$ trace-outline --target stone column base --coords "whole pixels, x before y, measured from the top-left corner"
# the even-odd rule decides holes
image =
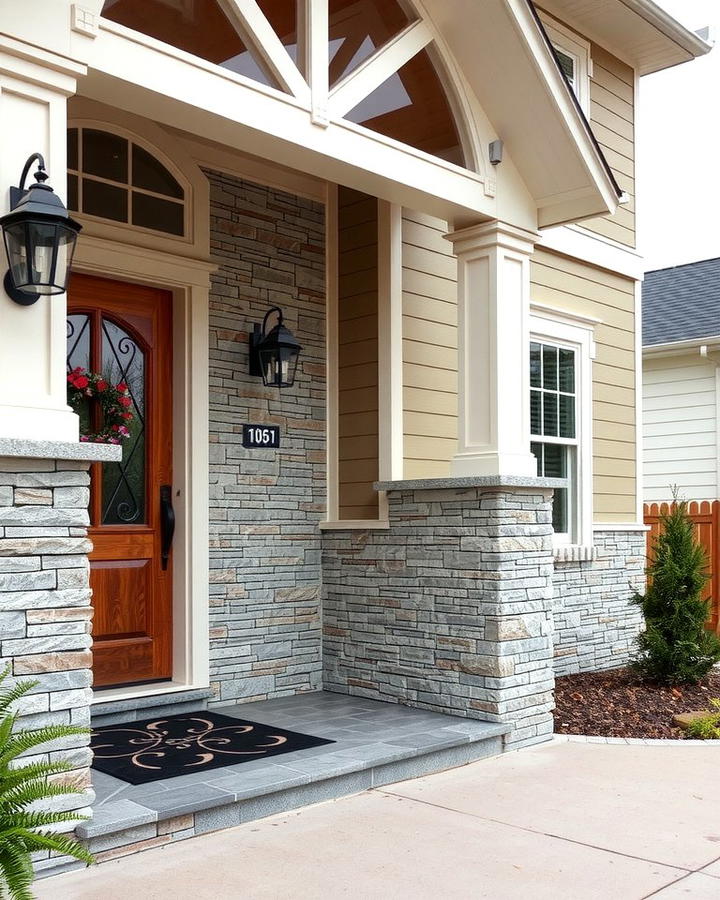
[[[22,680],[38,680],[39,684],[20,703],[19,727],[30,728],[61,724],[89,726],[92,676],[91,629],[92,614],[88,556],[93,544],[88,540],[89,466],[95,459],[119,459],[120,448],[99,445],[0,440],[0,668],[10,667],[10,684]],[[91,790],[89,736],[79,736],[43,745],[37,757],[27,756],[25,760],[62,758],[70,762],[73,770],[66,776],[84,787],[84,793],[45,802],[46,808],[73,810],[88,816],[95,793]]]
[[[491,477],[377,484],[377,488],[388,491],[390,531],[323,532],[324,633],[324,676],[327,689],[515,726],[506,743],[514,748],[544,740],[552,734],[553,685],[552,604],[553,563],[551,514],[552,482],[535,478]]]

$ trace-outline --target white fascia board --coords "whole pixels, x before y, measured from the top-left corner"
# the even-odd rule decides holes
[[[505,0],[506,5],[515,20],[535,63],[538,73],[543,80],[559,111],[581,157],[602,207],[600,214],[613,214],[618,208],[620,200],[616,187],[605,160],[593,136],[588,122],[579,109],[571,90],[563,76],[540,24],[533,13],[529,0]],[[579,211],[591,198],[561,197],[554,202],[552,197],[542,197],[545,207],[538,210],[540,227],[564,223],[592,214]]]
[[[644,277],[644,257],[635,250],[603,237],[571,225],[551,228],[541,230],[541,237],[537,245],[594,266],[641,282]]]
[[[720,335],[698,338],[652,345],[647,345],[643,347],[643,358],[657,358],[687,354],[693,354],[702,352],[702,348],[706,348],[707,353],[720,351]]]
[[[448,221],[496,218],[496,200],[486,197],[484,177],[344,120],[331,122],[325,129],[312,123],[310,104],[218,67],[117,24],[102,20],[83,90],[85,96],[216,143],[330,181],[341,183],[409,208],[418,209]]]

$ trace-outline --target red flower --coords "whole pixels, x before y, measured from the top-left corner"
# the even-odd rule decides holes
[[[117,424],[113,424],[111,427],[111,429],[114,433],[115,432],[119,431],[119,427]]]
[[[128,397],[123,396],[119,398],[119,402],[122,407],[128,408],[131,404],[132,400]]]
[[[77,389],[83,389],[87,387],[89,383],[89,381],[87,377],[83,375],[80,375],[75,378],[74,385]]]
[[[108,386],[107,382],[101,379],[102,380],[97,381],[96,384],[96,389],[101,392],[107,390]]]
[[[128,412],[124,412],[120,414],[122,418],[127,421],[131,421],[134,417],[132,413]]]
[[[125,392],[128,390],[128,386],[125,382],[121,382],[117,384],[116,389],[121,392]]]

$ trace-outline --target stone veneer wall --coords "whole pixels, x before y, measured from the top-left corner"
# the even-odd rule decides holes
[[[323,586],[324,681],[326,689],[453,714],[516,725],[507,743],[515,748],[545,739],[552,734],[552,556],[551,491],[518,486],[419,489],[400,488],[388,492],[390,531],[325,531],[323,541]]]
[[[87,538],[89,490],[88,462],[0,457],[0,669],[10,665],[11,677],[5,684],[31,679],[40,682],[22,701],[20,727],[34,728],[52,724],[90,725],[91,676],[91,610],[87,554],[92,546]],[[90,761],[89,736],[80,736],[44,745],[42,754],[26,760],[64,758],[72,764],[74,770],[67,776],[85,785],[85,794],[58,799],[45,807],[73,810],[87,814],[94,797],[89,778]],[[40,854],[35,863],[41,870],[45,865]],[[52,859],[52,867],[63,860]]]
[[[321,688],[320,574],[320,535],[316,524],[325,514],[326,470],[325,437],[325,241],[323,205],[224,174],[207,172],[211,187],[211,251],[221,268],[212,278],[210,305],[210,649],[211,685],[219,702],[268,698]],[[248,333],[273,305],[282,306],[286,323],[303,346],[295,385],[289,390],[270,389],[248,374]],[[245,450],[241,444],[243,423],[279,424],[282,444],[279,450]]]
[[[635,639],[642,626],[642,615],[638,607],[630,605],[629,600],[635,590],[642,590],[645,582],[645,531],[607,531],[594,532],[594,544],[598,558],[589,562],[555,563],[554,587],[555,673],[559,675],[600,670],[624,665],[630,657]]]

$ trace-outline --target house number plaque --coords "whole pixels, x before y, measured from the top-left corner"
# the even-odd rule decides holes
[[[279,426],[257,425],[253,425],[243,424],[242,441],[243,448],[258,448],[267,449],[280,447],[280,431]]]

